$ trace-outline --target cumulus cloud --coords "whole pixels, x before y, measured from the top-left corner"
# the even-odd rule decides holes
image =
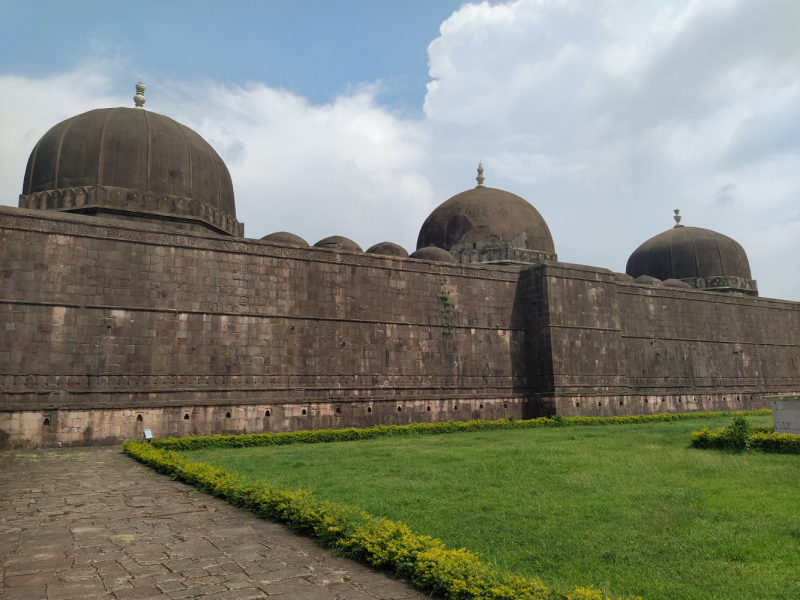
[[[433,198],[433,192],[421,168],[426,158],[426,139],[417,122],[406,121],[376,104],[379,84],[360,86],[329,104],[317,106],[287,91],[256,84],[239,87],[220,86],[206,81],[201,99],[193,100],[196,94],[194,86],[171,85],[162,102],[168,114],[180,116],[186,124],[194,128],[215,146],[228,164],[234,182],[239,216],[245,223],[248,236],[258,237],[278,230],[287,230],[302,236],[312,243],[331,235],[343,235],[352,238],[365,247],[388,238],[411,244],[409,233],[416,228]]]
[[[735,197],[734,197],[737,187],[734,183],[728,183],[718,189],[715,195],[715,201],[717,205],[727,205],[731,204],[735,201]]]
[[[487,183],[518,193],[535,204],[551,226],[560,259],[623,270],[629,253],[647,238],[671,226],[672,209],[681,207],[685,224],[715,229],[739,240],[749,252],[754,273],[766,295],[800,299],[800,212],[797,201],[800,191],[800,83],[800,5],[792,1],[766,3],[747,0],[606,3],[553,0],[522,0],[508,4],[466,4],[441,26],[441,35],[428,46],[431,78],[424,106],[431,147],[448,179],[454,179],[456,167],[481,157],[487,170]],[[782,250],[766,254],[766,246]]]
[[[334,233],[351,237],[365,247],[380,240],[394,241],[413,251],[419,226],[432,208],[450,196],[473,185],[478,159],[486,166],[487,184],[517,193],[532,202],[549,222],[560,259],[622,270],[629,255],[641,242],[671,226],[672,209],[681,208],[685,224],[715,229],[743,243],[763,295],[800,300],[800,81],[800,4],[794,1],[725,0],[599,3],[586,0],[521,0],[502,4],[466,4],[445,21],[428,49],[430,77],[422,118],[410,118],[380,105],[380,82],[356,85],[327,105],[315,105],[300,96],[255,82],[234,87],[208,82],[148,80],[148,107],[185,123],[211,141],[229,165],[236,189],[238,215],[251,238],[286,229],[313,241]],[[0,75],[0,91],[7,100],[0,121],[4,135],[0,148],[0,185],[5,203],[15,203],[30,148],[49,126],[83,110],[113,104],[131,105],[128,93],[119,98],[106,95],[120,72],[133,72],[126,64],[112,61],[85,65],[74,72],[39,80]]]
[[[287,229],[313,243],[332,234],[350,237],[366,247],[385,239],[402,240],[409,248],[416,239],[414,232],[433,200],[432,188],[420,168],[426,159],[424,130],[417,123],[405,121],[377,104],[378,84],[360,87],[328,104],[316,107],[301,97],[254,82],[243,87],[219,85],[209,81],[188,83],[151,80],[146,91],[148,109],[168,115],[196,130],[210,142],[226,162],[234,183],[238,218],[245,223],[247,237],[257,237]],[[50,126],[72,115],[101,106],[133,106],[130,98],[106,98],[101,91],[110,87],[107,73],[128,67],[119,61],[89,63],[70,73],[36,81],[17,77],[0,77],[0,90],[15,89],[13,100],[0,117],[0,126],[8,135],[2,145],[2,192],[7,204],[20,193],[26,158],[38,139]]]
[[[0,93],[4,98],[3,109],[0,113],[0,193],[0,203],[16,206],[21,189],[28,157],[40,137],[53,125],[74,115],[99,107],[132,104],[132,94],[127,98],[110,95],[109,72],[113,71],[116,60],[96,60],[81,66],[70,72],[39,79],[35,79],[17,75],[0,75]]]

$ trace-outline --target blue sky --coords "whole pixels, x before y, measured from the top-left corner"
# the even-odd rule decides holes
[[[37,2],[0,2],[0,54],[3,71],[41,77],[65,71],[101,52],[121,55],[136,70],[161,79],[176,78],[185,80],[210,79],[223,84],[243,84],[251,80],[286,89],[317,103],[327,103],[354,84],[381,79],[387,84],[380,101],[390,106],[420,112],[428,80],[426,47],[438,34],[440,24],[463,3],[459,1],[431,0],[396,0],[332,2],[319,0],[210,2],[206,1],[139,1],[131,2],[86,1]]]
[[[628,257],[642,242],[672,226],[672,209],[680,208],[684,224],[708,228],[737,239],[746,250],[762,296],[800,301],[800,41],[800,3],[795,0],[518,0],[492,3],[420,2],[17,2],[6,0],[0,7],[0,203],[16,206],[27,157],[40,136],[61,120],[95,107],[131,106],[135,83],[141,77],[147,86],[147,109],[168,115],[201,133],[224,158],[233,178],[238,213],[249,238],[285,229],[313,242],[330,235],[346,235],[364,247],[390,240],[412,251],[424,217],[448,197],[473,186],[477,161],[482,158],[488,185],[516,193],[535,205],[551,227],[559,260],[623,271]]]

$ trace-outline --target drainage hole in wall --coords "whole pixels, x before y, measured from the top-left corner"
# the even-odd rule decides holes
[[[622,406],[624,405],[624,403],[621,399],[619,405]]]
[[[682,399],[680,397],[678,400],[679,403],[682,403]]]
[[[370,413],[372,412],[372,407],[368,407],[368,408],[367,412]]]
[[[340,407],[336,407],[335,411],[337,415],[338,414],[341,414],[341,409]]]
[[[483,409],[484,407],[483,403],[482,405],[481,403],[479,406],[480,409]]]
[[[429,405],[427,408],[427,412],[431,412],[431,408]]]
[[[141,414],[139,414],[136,419],[137,422],[142,422],[143,420],[143,418]]]
[[[576,402],[576,407],[580,407],[580,403],[578,402]]]
[[[185,420],[189,420],[189,418],[190,418],[188,413],[184,415],[183,419]]]
[[[458,405],[455,405],[453,409],[454,411],[458,411]]]
[[[648,404],[646,403],[648,403],[648,399],[646,397],[644,400],[644,403]]]
[[[226,413],[226,418],[231,418],[231,413],[229,412]]]
[[[301,413],[301,415],[305,416],[306,414],[307,416],[307,412],[306,409],[303,409]]]
[[[602,402],[598,402],[598,407],[601,407],[602,406]]]
[[[402,408],[401,406],[397,406],[397,411],[400,412],[401,412]]]
[[[265,417],[270,417],[271,415],[271,414],[270,410],[266,410],[265,415]]]
[[[45,418],[43,424],[43,425],[48,426],[50,425],[50,420],[49,418]]]
[[[507,403],[504,403],[503,407],[506,408],[507,408]]]
[[[662,398],[662,403],[665,403],[666,400],[664,399],[666,398]]]

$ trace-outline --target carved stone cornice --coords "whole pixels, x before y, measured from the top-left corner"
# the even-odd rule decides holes
[[[539,251],[510,247],[486,247],[481,249],[473,248],[467,248],[456,251],[451,250],[451,253],[454,257],[456,263],[469,264],[483,263],[506,264],[510,263],[517,264],[535,264],[547,261],[557,261],[557,255]]]
[[[743,294],[758,296],[757,281],[733,276],[716,276],[703,278],[703,277],[680,279],[695,289],[706,289],[710,291],[743,293]]]
[[[244,224],[227,214],[200,200],[177,196],[167,195],[157,196],[151,192],[141,193],[138,190],[98,185],[57,189],[33,193],[19,196],[19,208],[84,213],[91,210],[149,217],[166,221],[175,220],[198,223],[217,233],[238,237],[244,237]]]

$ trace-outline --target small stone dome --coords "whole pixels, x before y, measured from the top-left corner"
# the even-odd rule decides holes
[[[374,245],[366,251],[368,253],[398,257],[404,258],[408,258],[409,256],[406,250],[399,245],[389,242],[381,242]]]
[[[553,241],[549,228],[537,209],[522,198],[506,191],[483,186],[483,167],[479,166],[478,187],[453,196],[435,209],[425,221],[420,231],[417,243],[418,250],[432,245],[452,253],[456,262],[532,263],[556,259]]]
[[[165,116],[138,108],[108,108],[89,111],[66,120],[52,127],[37,143],[29,157],[19,205],[23,208],[56,210],[130,220],[193,231],[242,237],[244,232],[243,224],[237,221],[232,182],[226,165],[213,148],[193,130]]]
[[[314,244],[315,247],[325,248],[335,250],[342,250],[356,252],[363,252],[362,248],[355,242],[343,236],[331,236],[321,240]]]
[[[646,275],[665,281],[670,279],[683,281],[693,288],[707,288],[722,291],[737,291],[750,294],[757,294],[756,282],[752,280],[750,268],[746,253],[738,242],[722,234],[703,228],[687,227],[680,224],[681,217],[676,209],[676,226],[646,241],[634,251],[627,262],[626,273],[636,278]]]
[[[647,275],[641,275],[638,277],[636,277],[634,281],[639,284],[648,285],[662,285],[662,281],[660,279]]]
[[[449,263],[453,263],[455,260],[450,252],[434,246],[429,246],[418,250],[411,254],[410,258]]]
[[[683,281],[676,279],[667,279],[662,282],[664,287],[669,287],[683,289],[693,289],[689,284]]]
[[[635,279],[629,275],[628,275],[624,273],[614,273],[614,277],[615,281],[619,282],[630,283],[634,283]]]
[[[264,241],[272,242],[278,244],[301,247],[308,247],[309,245],[304,239],[294,234],[287,232],[276,232],[260,238]]]

